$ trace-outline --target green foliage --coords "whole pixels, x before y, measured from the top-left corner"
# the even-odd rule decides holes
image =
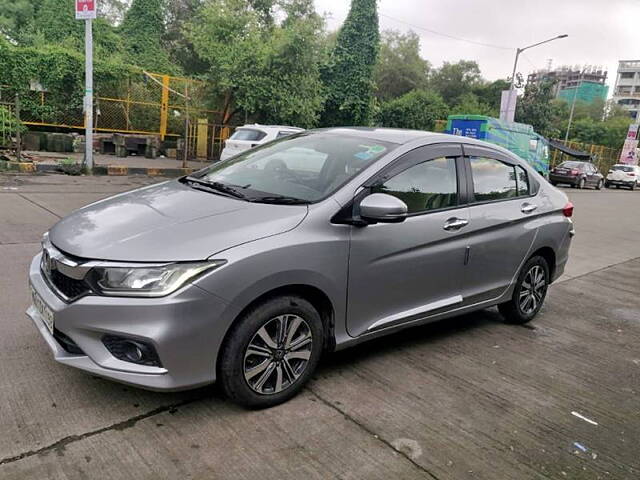
[[[385,127],[404,128],[422,130],[434,130],[436,120],[446,119],[448,114],[448,107],[440,95],[436,93],[419,90],[415,90],[407,94],[382,105],[381,109],[378,115],[378,124]]]
[[[383,31],[379,58],[375,70],[376,98],[383,102],[401,96],[415,89],[423,88],[427,85],[430,63],[420,57],[420,37],[413,32],[405,34],[395,31]]]
[[[24,126],[9,109],[4,106],[0,105],[0,146],[5,147],[10,146],[12,138],[19,132],[23,132],[26,130]]]
[[[126,50],[131,57],[131,62],[143,68],[162,73],[177,73],[177,68],[170,60],[167,50],[163,48],[162,42],[165,31],[164,23],[166,12],[165,0],[133,0],[131,7],[127,11],[120,29],[120,33],[124,42]]]
[[[321,32],[322,22],[315,12],[286,17],[281,25],[272,25],[264,19],[265,10],[256,10],[245,0],[208,0],[193,21],[189,23],[186,33],[200,59],[208,65],[207,75],[221,100],[225,112],[223,122],[228,123],[236,113],[245,112],[260,121],[270,123],[285,123],[308,127],[315,125],[324,100],[319,73],[319,62],[322,58]],[[301,4],[307,4],[308,0],[297,0]]]
[[[0,36],[1,36],[13,42],[17,43],[21,41],[27,28],[33,19],[38,3],[31,0],[0,0]]]
[[[553,117],[554,109],[552,92],[553,84],[550,82],[544,82],[539,85],[530,83],[526,86],[524,94],[518,101],[516,109],[516,121],[518,122],[532,125],[537,133],[547,137],[559,136],[553,127]]]
[[[66,158],[58,161],[57,170],[67,175],[74,176],[78,176],[86,173],[87,171],[86,166],[80,163],[77,163],[74,159],[70,158]]]
[[[59,117],[60,112],[78,113],[82,111],[84,87],[84,55],[57,46],[36,48],[32,47],[17,47],[0,44],[0,63],[3,67],[0,71],[0,85],[9,85],[9,95],[20,93],[22,118],[35,118],[45,123]],[[94,65],[94,80],[96,88],[106,90],[122,84],[135,71],[132,67],[109,61],[96,61]],[[38,93],[30,91],[30,81],[38,81],[47,91],[47,102],[42,106]]]
[[[430,80],[430,85],[436,92],[440,94],[447,104],[452,105],[459,103],[461,96],[479,86],[482,81],[481,73],[477,62],[463,60],[456,63],[444,62],[443,66],[433,73]]]
[[[481,100],[475,93],[468,92],[461,95],[458,99],[458,103],[451,108],[450,114],[486,115],[495,117],[499,115],[499,111],[497,111],[489,105]]]
[[[378,18],[376,0],[352,0],[351,8],[346,20],[338,34],[335,47],[323,72],[323,80],[327,90],[327,100],[322,118],[322,124],[327,126],[344,125],[370,125],[373,117],[373,95],[374,89],[373,74],[376,66],[379,48]]]
[[[472,88],[472,93],[478,97],[479,102],[487,105],[493,113],[493,116],[498,116],[499,114],[501,102],[501,92],[510,88],[510,83],[506,80],[500,79],[492,82],[482,81]]]

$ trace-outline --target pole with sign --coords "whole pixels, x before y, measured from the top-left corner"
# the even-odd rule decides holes
[[[639,129],[640,125],[638,123],[630,124],[628,131],[626,139],[620,156],[619,163],[623,164],[634,165],[638,165],[637,149],[639,144],[638,137]]]
[[[84,101],[85,123],[85,165],[90,172],[93,167],[93,47],[92,22],[96,17],[96,0],[75,0],[75,15],[76,19],[85,21],[85,90]]]

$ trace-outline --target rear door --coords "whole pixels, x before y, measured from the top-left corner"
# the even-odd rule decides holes
[[[407,154],[372,180],[371,193],[384,193],[395,196],[405,202],[409,209],[409,216],[403,223],[389,224],[377,224],[353,228],[351,238],[348,289],[348,333],[354,337],[432,315],[460,305],[462,301],[462,291],[466,246],[464,235],[469,222],[469,212],[465,202],[464,164],[460,145],[449,144],[422,147]]]
[[[535,196],[537,184],[529,178],[528,172],[514,160],[508,156],[489,148],[465,145],[465,162],[469,178],[470,204],[470,223],[465,233],[468,237],[469,253],[468,266],[465,278],[464,292],[465,304],[470,305],[499,297],[511,283],[528,255],[537,233],[535,218],[539,206]]]

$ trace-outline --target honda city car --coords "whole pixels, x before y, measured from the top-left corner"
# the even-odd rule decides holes
[[[294,396],[311,377],[322,355],[404,329],[495,306],[509,323],[529,323],[541,310],[550,284],[563,274],[573,233],[571,202],[524,161],[503,148],[469,138],[415,131],[367,128],[336,128],[301,132],[252,149],[190,175],[121,194],[81,208],[55,224],[43,238],[42,249],[31,262],[29,280],[33,301],[27,312],[59,362],[102,377],[152,390],[181,390],[217,382],[231,399],[250,408],[274,406]]]

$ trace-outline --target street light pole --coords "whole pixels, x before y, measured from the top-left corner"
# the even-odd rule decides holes
[[[507,109],[503,109],[504,112],[502,120],[513,121],[513,118],[510,118],[509,112],[516,109],[515,108],[514,100],[516,99],[515,86],[517,67],[520,54],[529,49],[560,39],[568,37],[566,33],[531,45],[521,48],[516,48],[516,55],[511,79],[511,83],[507,105]]]
[[[565,143],[568,142],[571,128],[574,115],[577,97],[578,90],[582,85],[583,82],[582,77],[578,86],[576,86],[572,102],[572,104],[569,117],[567,129],[565,137]]]

